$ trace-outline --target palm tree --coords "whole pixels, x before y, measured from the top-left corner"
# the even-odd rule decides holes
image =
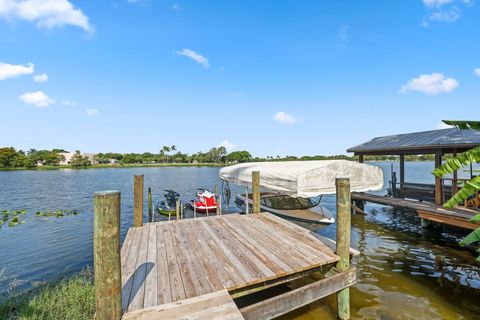
[[[447,160],[443,165],[435,169],[432,173],[438,177],[441,177],[447,174],[451,174],[467,165],[480,162],[480,147],[477,147],[460,154],[455,158]],[[480,189],[480,176],[476,176],[470,180],[465,182],[464,186],[444,204],[445,207],[450,208],[467,199],[476,194]],[[442,120],[445,124],[453,126],[463,130],[480,130],[480,121],[460,121]],[[460,243],[462,246],[474,243],[480,241],[480,228],[478,228],[465,237]],[[471,222],[480,222],[480,213],[470,219]],[[475,260],[480,262],[480,256]],[[480,253],[480,249],[476,252]]]
[[[170,151],[170,147],[167,146],[163,146],[162,150],[164,154],[164,164],[166,159],[168,160],[168,154]]]

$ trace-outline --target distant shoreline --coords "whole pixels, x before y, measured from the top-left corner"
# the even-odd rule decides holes
[[[162,163],[160,164],[132,164],[116,165],[100,164],[85,166],[80,166],[62,165],[52,166],[44,165],[46,166],[28,167],[0,167],[0,171],[27,171],[58,170],[66,169],[73,170],[97,169],[108,168],[114,169],[129,168],[137,168],[160,167],[222,167],[227,166],[230,164],[220,163]]]
[[[223,167],[232,165],[232,163],[158,163],[154,164],[126,164],[120,165],[98,164],[86,166],[57,165],[54,166],[48,165],[33,167],[0,167],[0,171],[27,171],[58,170],[66,169],[73,170],[98,169],[107,168],[115,169],[128,168],[137,168],[170,167]],[[394,160],[365,160],[364,163],[371,162],[369,163],[386,162],[398,162]],[[406,160],[406,162],[433,162],[430,160]],[[296,160],[299,161],[310,161],[308,160]],[[269,162],[277,162],[274,160],[272,161],[266,161]]]

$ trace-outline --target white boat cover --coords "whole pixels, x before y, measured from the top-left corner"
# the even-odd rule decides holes
[[[297,161],[275,162],[265,162],[243,163],[222,168],[219,174],[220,178],[234,184],[245,186],[251,186],[252,182],[252,171],[260,171],[260,186],[265,190],[278,192],[296,197],[314,197],[326,194],[332,194],[336,193],[335,178],[342,177],[350,178],[351,191],[362,192],[378,190],[382,190],[384,182],[382,170],[378,167],[347,160],[322,160],[320,161]]]

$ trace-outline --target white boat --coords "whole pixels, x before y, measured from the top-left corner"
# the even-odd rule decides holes
[[[308,229],[312,229],[316,230],[334,223],[335,220],[331,212],[326,208],[320,204],[321,199],[309,198],[292,197],[288,195],[264,192],[260,193],[260,206],[262,212],[269,212],[285,219],[291,220],[300,225]],[[242,212],[250,211],[253,204],[251,192],[248,196],[248,209],[245,203],[246,198],[244,194],[240,194],[236,195],[235,204]]]
[[[222,168],[219,174],[221,179],[247,188],[246,193],[237,195],[235,201],[237,206],[244,212],[250,212],[253,203],[251,194],[248,189],[252,182],[252,172],[260,171],[260,188],[267,192],[261,192],[260,201],[261,210],[266,211],[292,221],[309,229],[318,229],[335,222],[332,213],[314,199],[329,194],[335,194],[336,190],[335,181],[336,177],[346,177],[350,178],[351,191],[362,192],[383,189],[383,174],[380,168],[373,166],[352,161],[342,160],[323,160],[321,161],[301,161],[244,163]]]

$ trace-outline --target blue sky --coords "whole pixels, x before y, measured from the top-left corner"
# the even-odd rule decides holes
[[[257,156],[335,154],[344,153],[347,148],[376,136],[434,129],[439,127],[441,119],[479,119],[480,83],[480,4],[472,0],[348,1],[164,1],[156,0],[78,1],[0,0],[0,146],[13,146],[17,148],[61,148],[91,152],[157,152],[164,145],[176,145],[182,151],[190,153],[224,144],[232,150],[247,149]]]

